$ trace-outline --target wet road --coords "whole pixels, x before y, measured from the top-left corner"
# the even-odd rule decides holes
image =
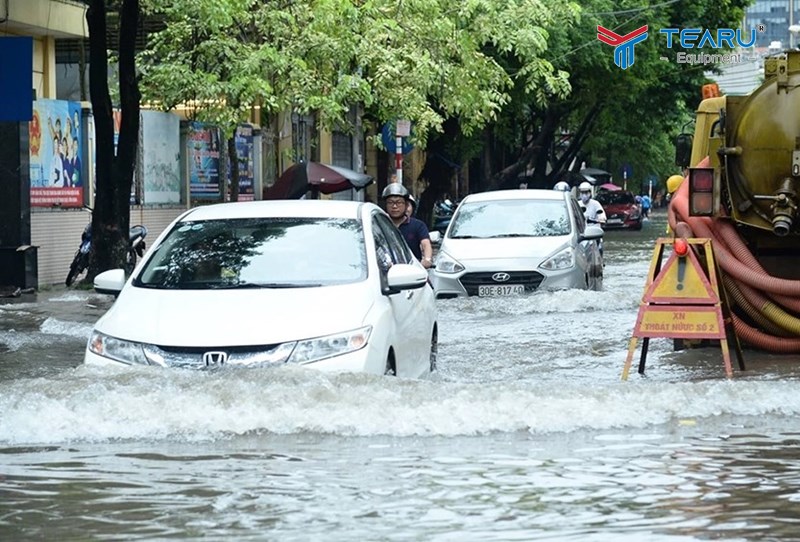
[[[798,365],[782,357],[746,352],[749,370],[726,380],[718,348],[673,353],[670,340],[652,340],[646,377],[619,380],[655,240],[664,231],[664,215],[656,215],[642,232],[608,232],[606,239],[606,278],[603,292],[568,291],[508,299],[459,299],[440,302],[440,370],[431,380],[415,381],[365,375],[328,375],[297,367],[209,373],[142,368],[120,371],[80,366],[81,353],[94,321],[109,305],[109,299],[89,292],[56,290],[0,304],[0,540],[43,539],[149,540],[166,538],[229,540],[709,540],[798,540],[800,509],[800,460],[797,455],[800,390]]]

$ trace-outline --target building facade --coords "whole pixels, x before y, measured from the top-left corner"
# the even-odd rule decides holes
[[[756,48],[765,52],[772,44],[774,48],[792,48],[800,44],[796,35],[790,32],[789,28],[800,23],[798,15],[800,8],[800,1],[790,0],[757,0],[746,10],[744,26],[748,36],[751,30],[756,30],[757,41]]]

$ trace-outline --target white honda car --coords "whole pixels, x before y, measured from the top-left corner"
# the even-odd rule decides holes
[[[437,298],[465,296],[498,297],[515,296],[539,290],[553,290],[579,288],[598,290],[602,288],[603,272],[602,252],[599,244],[604,233],[601,227],[587,224],[576,199],[568,192],[553,190],[522,189],[494,191],[469,195],[460,203],[446,231],[438,252],[432,277]]]
[[[211,368],[297,364],[325,370],[354,371],[412,377],[424,376],[435,368],[438,340],[437,313],[427,271],[414,257],[403,238],[384,211],[374,204],[344,201],[289,200],[217,204],[191,209],[178,218],[162,233],[129,278],[120,268],[97,275],[94,284],[98,292],[119,295],[115,302],[94,327],[85,354],[86,364]]]

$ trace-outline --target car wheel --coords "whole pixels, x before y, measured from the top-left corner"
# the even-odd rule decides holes
[[[396,365],[393,352],[391,350],[387,357],[386,363],[384,371],[384,375],[389,376],[396,376]]]
[[[432,333],[430,355],[430,364],[429,371],[432,372],[436,371],[437,367],[438,347],[438,331],[435,326]]]

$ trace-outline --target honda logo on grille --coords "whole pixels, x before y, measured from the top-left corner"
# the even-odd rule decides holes
[[[494,274],[493,274],[491,278],[496,282],[505,282],[509,280],[511,278],[509,274],[504,272],[499,272]]]
[[[210,351],[204,353],[202,357],[203,361],[206,366],[222,366],[227,362],[228,358],[228,353],[221,351]]]

